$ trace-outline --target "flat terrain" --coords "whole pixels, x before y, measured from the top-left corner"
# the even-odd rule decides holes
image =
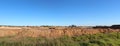
[[[0,29],[0,37],[12,36],[17,37],[41,37],[54,38],[64,36],[78,36],[86,34],[92,34],[103,33],[116,32],[120,32],[120,29],[115,29],[105,28],[101,28],[95,29],[91,27],[61,27],[63,26],[56,27],[58,26],[54,27],[56,26],[48,27],[50,26],[46,27],[34,26],[27,26],[19,27],[15,26],[17,27],[13,26],[8,27],[10,26],[6,27],[8,26],[1,26]]]
[[[44,26],[45,27],[39,26],[1,26],[0,29],[0,46],[120,46],[120,29],[103,28],[99,28],[85,27],[72,27],[56,26],[46,26],[48,27]]]

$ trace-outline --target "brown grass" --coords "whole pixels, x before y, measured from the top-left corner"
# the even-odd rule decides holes
[[[0,27],[0,37],[11,36],[13,36],[17,38],[18,37],[42,37],[53,38],[60,37],[65,35],[70,36],[77,36],[85,34],[92,34],[103,33],[116,32],[120,32],[120,29],[107,29],[109,28],[105,29],[100,29],[86,28],[76,27],[72,28],[68,27],[34,27],[30,26],[32,27]]]

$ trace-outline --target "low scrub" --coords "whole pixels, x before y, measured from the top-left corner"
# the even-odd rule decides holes
[[[102,33],[89,35],[85,34],[87,35],[75,36],[73,37],[65,36],[58,38],[48,38],[36,37],[38,38],[26,37],[19,38],[11,37],[1,37],[0,40],[0,46],[120,46],[120,33],[116,32],[112,32],[114,33]]]

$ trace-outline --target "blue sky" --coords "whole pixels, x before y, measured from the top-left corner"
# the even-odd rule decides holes
[[[67,25],[72,25],[70,24],[79,25],[105,25],[120,24],[120,1],[118,0],[0,0],[0,25],[64,25],[62,26]]]

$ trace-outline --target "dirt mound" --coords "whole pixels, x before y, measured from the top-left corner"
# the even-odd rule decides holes
[[[18,27],[14,28],[10,27],[3,27],[5,28],[0,28],[0,37],[10,36],[21,37],[45,37],[49,38],[54,37],[59,37],[64,35],[71,36],[77,36],[86,34],[90,34],[103,33],[116,32],[120,32],[120,29],[112,29],[108,28],[104,29],[106,28],[101,29],[100,27],[100,29],[88,28],[84,28],[76,27],[72,28],[66,27]]]

